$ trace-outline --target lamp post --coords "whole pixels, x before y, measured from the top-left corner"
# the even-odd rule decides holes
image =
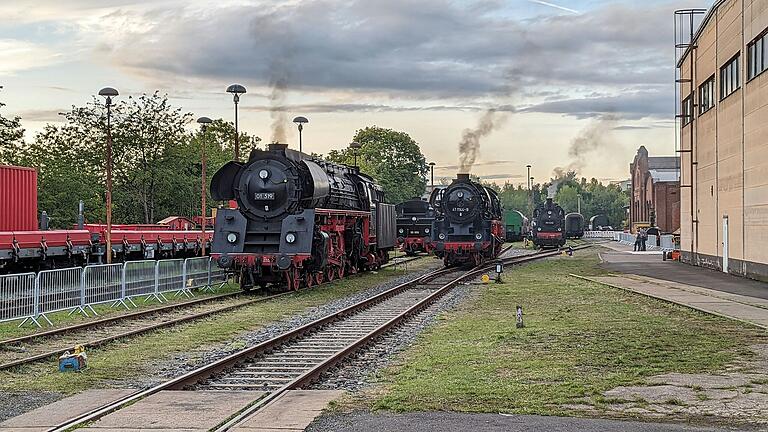
[[[246,88],[239,84],[231,84],[225,91],[233,95],[234,104],[235,124],[235,139],[234,156],[234,160],[239,161],[239,138],[238,115],[238,106],[241,94],[246,94]]]
[[[532,188],[530,171],[532,166],[529,164],[530,165],[526,165],[528,177],[528,185],[529,195]]]
[[[112,145],[111,122],[111,114],[112,98],[116,97],[120,94],[116,89],[109,87],[105,87],[98,92],[99,96],[105,97],[105,105],[107,109],[107,143],[105,151],[106,187],[106,230],[105,234],[106,246],[106,260],[107,264],[111,264],[112,260],[112,243],[111,239],[112,223]]]
[[[581,211],[581,198],[582,198],[581,194],[578,194],[577,197],[577,211],[580,215]]]
[[[357,142],[353,142],[349,144],[349,146],[352,150],[354,155],[354,164],[355,168],[358,168],[357,161],[358,149],[359,149],[363,146],[359,143]]]
[[[197,123],[201,125],[201,136],[200,140],[201,148],[201,217],[201,256],[205,256],[205,246],[206,240],[205,235],[207,222],[206,187],[206,134],[207,128],[213,121],[207,117],[201,117],[197,119]]]
[[[434,172],[435,162],[431,162],[429,163],[431,174],[431,190],[434,190]]]
[[[307,118],[302,116],[298,116],[293,119],[293,122],[298,125],[299,137],[299,151],[302,152],[302,137],[303,125],[309,122]]]

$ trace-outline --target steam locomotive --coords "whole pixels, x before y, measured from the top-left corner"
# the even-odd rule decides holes
[[[432,240],[435,244],[435,254],[444,260],[446,266],[467,264],[480,265],[483,261],[497,257],[501,250],[505,235],[505,230],[502,218],[503,211],[499,198],[495,191],[471,180],[469,174],[459,174],[455,180],[446,188],[433,191],[429,201],[436,210],[436,218],[433,225]]]
[[[239,274],[242,288],[246,290],[259,286],[273,285],[295,290],[302,286],[308,287],[363,270],[378,268],[388,260],[388,254],[396,245],[395,206],[384,203],[384,191],[370,177],[359,172],[358,168],[331,163],[287,148],[286,144],[270,144],[267,151],[253,149],[247,162],[229,161],[212,177],[211,194],[214,200],[235,200],[238,208],[218,209],[211,254],[220,267]]]
[[[429,253],[433,247],[430,234],[435,216],[435,212],[433,207],[429,203],[418,198],[415,198],[396,205],[397,223],[398,243],[402,251],[409,255],[415,255],[421,252],[425,252]]]
[[[564,211],[558,204],[554,203],[552,198],[547,198],[546,202],[539,204],[534,211],[533,218],[534,225],[532,230],[533,242],[537,247],[546,248],[561,247],[566,243],[565,230],[565,215]]]

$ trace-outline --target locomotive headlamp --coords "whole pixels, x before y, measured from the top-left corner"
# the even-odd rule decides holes
[[[414,222],[418,221],[417,220],[417,218],[418,217],[414,216],[410,219]]]
[[[562,231],[562,228],[558,228],[558,232]]]
[[[539,228],[538,226],[537,231],[541,231],[542,230],[540,226]]]
[[[429,228],[425,228],[424,231],[426,234],[429,234],[430,230]]]
[[[237,234],[233,233],[229,233],[227,236],[227,240],[228,242],[233,244],[237,242],[237,238],[238,238]]]
[[[457,194],[458,199],[459,198],[463,198],[464,197],[464,193],[461,191],[460,190]]]
[[[401,234],[405,233],[404,232],[404,230],[405,229],[401,228],[397,231]]]
[[[482,233],[477,233],[475,236],[475,237],[477,240],[481,240],[483,236],[482,237]]]
[[[445,240],[446,236],[445,233],[440,233],[438,237],[439,237],[440,240]]]
[[[294,243],[296,241],[296,237],[294,233],[288,233],[285,238],[286,242],[290,244]]]
[[[269,177],[269,173],[266,169],[262,169],[259,173],[259,177],[264,180],[265,180]]]

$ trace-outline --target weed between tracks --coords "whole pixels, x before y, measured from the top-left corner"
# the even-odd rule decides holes
[[[57,360],[53,359],[12,371],[0,372],[0,389],[7,391],[53,391],[69,394],[91,388],[110,387],[130,384],[133,377],[146,377],[153,369],[154,363],[171,361],[175,356],[206,352],[213,346],[228,342],[230,348],[238,348],[237,335],[255,330],[268,323],[300,313],[305,310],[362,291],[396,277],[405,274],[405,270],[401,267],[382,269],[376,274],[367,274],[320,286],[277,299],[259,303],[209,318],[112,343],[103,348],[89,350],[89,367],[84,373],[58,373]],[[420,271],[435,262],[430,259],[421,259],[408,264],[408,272]]]
[[[766,336],[755,329],[730,321],[570,277],[569,273],[596,275],[603,272],[597,268],[596,250],[580,252],[573,258],[561,257],[512,269],[503,275],[507,283],[477,286],[478,294],[459,311],[445,314],[437,325],[420,336],[416,345],[404,353],[397,364],[381,373],[381,386],[371,391],[373,408],[400,411],[442,410],[468,412],[500,412],[538,414],[569,414],[562,405],[587,402],[598,408],[605,402],[601,392],[618,386],[639,383],[649,376],[667,372],[699,372],[719,370],[737,358],[751,355],[748,345],[765,342]],[[515,329],[515,307],[518,303],[524,307],[526,329]]]

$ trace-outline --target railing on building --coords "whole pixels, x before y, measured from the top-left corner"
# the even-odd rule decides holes
[[[214,265],[209,257],[152,261],[133,261],[120,264],[97,265],[42,271],[36,274],[29,273],[0,276],[0,322],[21,320],[20,326],[30,322],[38,326],[43,322],[53,325],[48,315],[56,312],[67,311],[80,313],[86,316],[97,315],[94,305],[109,304],[126,308],[137,307],[135,299],[143,298],[145,302],[152,298],[162,303],[168,300],[165,294],[173,293],[177,296],[192,297],[194,288],[203,291],[214,291],[226,283],[228,275]]]

